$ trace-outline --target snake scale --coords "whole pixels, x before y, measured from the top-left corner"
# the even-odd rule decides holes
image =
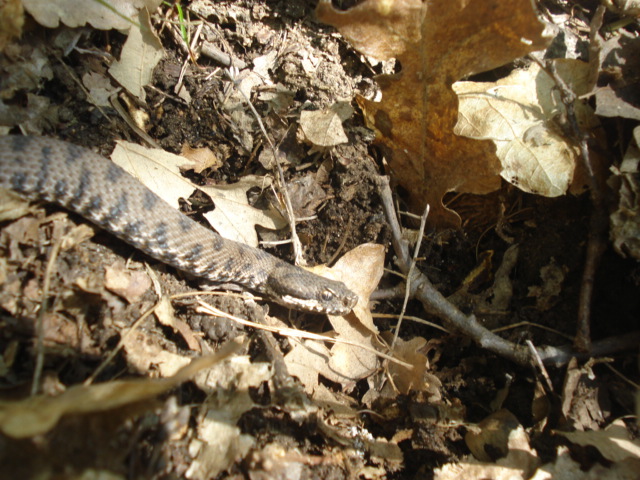
[[[337,315],[342,315],[351,311],[358,297],[341,282],[324,278],[285,262],[261,250],[225,239],[179,212],[114,163],[89,150],[66,142],[45,137],[9,135],[0,137],[0,187],[17,192],[30,200],[39,200],[56,203],[80,215],[155,259],[198,277],[214,282],[231,282],[246,287],[290,308]]]

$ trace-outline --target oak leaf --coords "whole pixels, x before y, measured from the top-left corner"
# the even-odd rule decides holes
[[[543,26],[537,19],[530,0],[515,0],[507,4],[498,0],[367,0],[347,11],[336,11],[327,0],[322,0],[316,9],[319,19],[334,26],[362,53],[380,60],[397,59],[403,67],[399,73],[375,77],[382,91],[382,101],[374,102],[358,96],[357,100],[364,112],[367,125],[376,132],[376,141],[382,148],[399,183],[408,191],[412,207],[420,211],[427,203],[431,205],[430,220],[440,227],[459,227],[460,217],[442,204],[442,196],[451,191],[483,194],[497,189],[500,184],[500,166],[492,142],[485,140],[480,141],[456,136],[452,131],[458,119],[458,100],[450,85],[468,75],[490,70],[546,46],[548,39],[543,36]]]

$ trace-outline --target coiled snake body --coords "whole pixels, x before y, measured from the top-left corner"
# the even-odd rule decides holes
[[[0,138],[0,187],[13,190],[28,198],[53,202],[79,214],[154,258],[193,275],[215,282],[232,282],[266,295],[278,302],[292,308],[338,315],[349,313],[356,302],[358,297],[341,282],[323,278],[287,263],[261,250],[225,239],[179,212],[114,163],[89,150],[66,142],[44,137],[9,135]]]

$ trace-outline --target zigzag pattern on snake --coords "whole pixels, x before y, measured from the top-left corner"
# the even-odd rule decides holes
[[[42,200],[55,203],[75,212],[154,258],[193,275],[214,282],[232,282],[249,288],[291,308],[340,315],[348,313],[356,303],[358,297],[341,282],[324,278],[287,263],[261,250],[225,239],[179,212],[114,163],[87,149],[65,142],[45,137],[8,135],[0,138],[0,187],[13,190],[32,200]]]

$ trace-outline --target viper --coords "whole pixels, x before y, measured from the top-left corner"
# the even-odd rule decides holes
[[[13,190],[29,200],[37,200],[55,203],[78,214],[159,261],[211,282],[234,283],[265,295],[275,301],[293,309],[338,315],[343,315],[351,311],[358,297],[341,282],[321,277],[284,261],[259,249],[226,239],[176,210],[136,179],[114,163],[88,149],[64,141],[38,136],[7,135],[0,138],[0,188]]]

